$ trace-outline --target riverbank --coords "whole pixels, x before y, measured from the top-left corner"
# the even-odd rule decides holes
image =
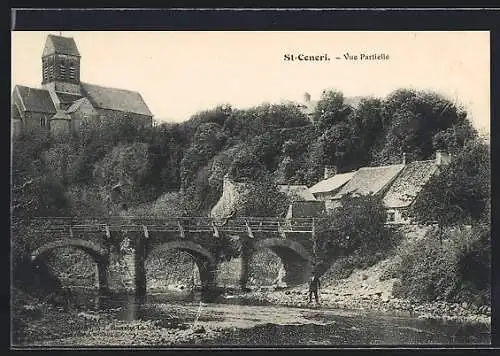
[[[320,294],[320,305],[316,305],[314,301],[310,305],[308,302],[308,294],[306,288],[294,288],[294,289],[275,291],[256,291],[248,293],[231,296],[250,304],[252,303],[268,305],[270,304],[301,308],[305,307],[352,310],[353,311],[367,311],[387,313],[397,313],[403,316],[414,317],[422,319],[428,319],[490,325],[491,323],[491,311],[490,307],[486,307],[480,310],[475,306],[469,306],[465,304],[460,304],[440,302],[428,303],[417,303],[402,299],[382,296],[376,291],[371,294],[360,295],[356,295],[329,290],[322,290]]]
[[[24,337],[13,343],[19,347],[94,347],[119,346],[130,347],[139,346],[162,347],[215,345],[221,346],[256,345],[400,345],[457,344],[490,344],[490,329],[484,325],[472,325],[456,322],[437,322],[392,314],[376,314],[359,310],[355,311],[312,307],[295,307],[230,304],[189,302],[176,303],[155,301],[142,304],[125,303],[118,307],[84,311],[45,305],[33,305],[27,309],[31,310],[31,317],[23,319],[26,323],[21,330]]]
[[[95,346],[128,345],[138,346],[153,345],[163,345],[167,346],[187,344],[203,344],[205,340],[215,338],[222,328],[213,327],[209,328],[203,325],[204,316],[200,317],[197,313],[196,308],[184,308],[180,306],[171,306],[167,308],[159,304],[149,304],[143,308],[139,305],[127,303],[116,307],[100,308],[95,309],[63,303],[55,303],[17,291],[15,304],[13,310],[13,327],[12,340],[13,346]]]
[[[347,278],[337,279],[335,274],[328,271],[321,277],[322,287],[320,291],[320,308],[326,308],[389,313],[400,313],[409,317],[414,317],[422,319],[443,320],[491,325],[491,307],[487,305],[474,305],[466,302],[458,303],[451,303],[443,301],[438,301],[426,303],[394,297],[394,287],[398,282],[398,278],[388,278],[389,272],[399,255],[393,255],[366,269],[355,269]],[[295,287],[278,290],[272,287],[262,288],[255,288],[252,292],[238,295],[236,297],[247,303],[258,303],[288,306],[293,307],[308,307],[308,288],[306,284]]]
[[[401,259],[401,252],[406,250],[413,243],[423,238],[428,231],[428,228],[413,226],[400,227],[404,237],[397,249],[388,257],[365,269],[355,269],[349,272],[346,278],[339,278],[340,272],[332,266],[320,279],[322,286],[320,290],[320,298],[321,308],[327,308],[388,313],[399,313],[406,316],[430,320],[454,321],[466,323],[481,324],[491,326],[491,307],[487,305],[476,305],[463,301],[459,303],[451,303],[443,301],[423,302],[396,297],[395,288],[399,282],[393,266],[397,266]],[[278,290],[274,288],[256,288],[253,292],[239,295],[236,297],[247,303],[258,303],[289,306],[294,307],[308,307],[308,289],[307,284],[295,287]]]

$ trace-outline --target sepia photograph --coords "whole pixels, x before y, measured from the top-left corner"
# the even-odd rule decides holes
[[[50,31],[11,31],[11,211],[11,346],[15,348],[148,347],[152,348],[217,347],[475,346],[491,344],[490,31],[58,31]]]

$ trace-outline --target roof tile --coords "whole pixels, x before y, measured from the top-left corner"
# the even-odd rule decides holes
[[[46,41],[45,46],[43,53],[43,57],[44,56],[56,53],[59,54],[63,54],[75,56],[81,56],[77,48],[75,41],[72,37],[65,37],[49,34]]]
[[[141,95],[138,92],[121,89],[105,87],[86,83],[81,83],[82,94],[87,97],[94,107],[104,109],[114,110],[133,113],[149,116],[153,116]]]
[[[386,207],[391,208],[406,207],[412,204],[418,194],[436,171],[437,167],[434,160],[429,160],[427,161],[415,161],[408,164],[396,179],[388,190],[383,199],[383,202]]]
[[[348,183],[342,187],[338,193],[334,197],[334,199],[339,199],[344,195],[350,193],[360,195],[377,194],[399,174],[404,167],[404,164],[395,164],[397,165],[392,165],[376,167],[364,167],[355,172],[355,173]]]
[[[49,91],[45,89],[38,89],[20,85],[16,85],[14,90],[18,93],[19,98],[21,101],[26,111],[51,114],[56,114],[56,109],[50,95]]]
[[[309,189],[311,193],[326,193],[331,192],[339,188],[348,182],[353,176],[356,172],[349,172],[347,173],[337,174],[332,177],[323,180],[319,182],[313,186]]]

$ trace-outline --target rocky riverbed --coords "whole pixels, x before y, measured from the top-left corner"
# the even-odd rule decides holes
[[[441,302],[425,303],[416,303],[404,299],[394,298],[377,291],[373,291],[362,295],[324,289],[320,294],[320,304],[318,307],[313,300],[312,306],[318,308],[328,308],[350,310],[374,311],[388,313],[398,313],[402,315],[424,319],[434,319],[451,320],[463,322],[489,324],[491,323],[491,308],[487,306],[478,307],[473,305]],[[309,307],[307,289],[303,288],[295,288],[295,289],[275,291],[260,290],[238,295],[235,297],[249,303],[255,303],[281,305],[293,307]]]
[[[488,344],[490,328],[486,318],[475,320],[468,318],[451,318],[427,319],[424,312],[411,312],[404,302],[393,299],[384,302],[379,296],[368,300],[322,293],[322,306],[307,305],[307,295],[300,288],[280,291],[255,291],[250,293],[226,295],[226,303],[205,303],[190,301],[176,302],[162,301],[158,298],[151,298],[146,303],[140,304],[125,300],[115,305],[94,309],[75,306],[59,306],[27,298],[16,306],[14,322],[14,345],[22,346],[142,346],[167,347],[193,345],[259,345],[302,344],[306,345],[415,344]],[[374,313],[373,305],[384,306]],[[256,303],[258,305],[242,305],[242,303]],[[398,302],[400,313],[395,309]]]
[[[487,305],[476,305],[465,302],[459,303],[449,303],[442,301],[437,301],[429,303],[418,302],[394,297],[394,285],[398,282],[398,278],[385,278],[398,256],[392,256],[366,269],[355,269],[348,278],[337,279],[328,272],[321,278],[323,286],[320,291],[320,299],[321,307],[347,310],[372,311],[387,313],[397,313],[411,317],[423,319],[446,320],[471,323],[491,324],[491,307]],[[296,287],[276,290],[276,287],[267,287],[257,288],[252,292],[236,296],[247,303],[255,303],[281,305],[296,307],[308,307],[308,289],[306,284]]]

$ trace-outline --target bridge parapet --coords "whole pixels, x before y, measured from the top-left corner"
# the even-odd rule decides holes
[[[257,241],[272,237],[297,240],[310,250],[314,249],[313,245],[315,224],[315,218],[294,218],[290,219],[270,217],[235,217],[221,221],[210,217],[169,217],[159,218],[132,216],[113,216],[109,217],[53,217],[33,218],[25,222],[32,230],[44,236],[39,243],[45,243],[63,238],[75,238],[92,240],[104,246],[111,242],[110,236],[126,236],[132,240],[145,238],[157,242],[165,242],[186,239],[205,244],[211,244],[212,239],[224,234],[247,236]]]

